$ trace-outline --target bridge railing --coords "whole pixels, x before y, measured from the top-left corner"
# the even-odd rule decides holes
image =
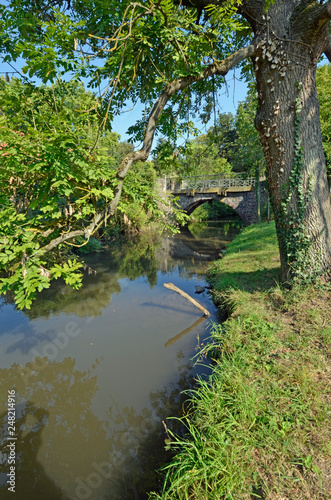
[[[216,188],[227,189],[233,187],[245,187],[254,186],[256,182],[255,177],[244,177],[243,174],[230,174],[222,176],[218,175],[193,176],[180,178],[176,177],[168,177],[165,179],[166,183],[166,191],[181,191],[199,189],[209,189]]]

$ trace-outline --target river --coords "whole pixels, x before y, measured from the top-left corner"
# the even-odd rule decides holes
[[[206,286],[205,273],[208,266],[239,230],[234,221],[194,225],[173,237],[160,237],[150,233],[130,238],[99,253],[85,257],[84,287],[76,291],[59,281],[43,292],[28,311],[17,311],[10,301],[0,300],[1,447],[0,452],[0,497],[21,500],[140,500],[148,497],[145,492],[157,487],[158,477],[153,471],[164,463],[170,454],[165,449],[165,424],[174,430],[175,422],[165,420],[180,413],[184,397],[182,391],[191,387],[197,375],[205,376],[209,367],[195,364],[193,358],[208,336],[211,322],[219,319],[207,291],[195,295],[195,286]],[[203,319],[200,311],[182,297],[162,286],[169,281],[188,293],[211,311],[211,318]],[[8,391],[16,391],[9,405],[11,412],[15,408],[15,426],[12,412],[8,423]],[[15,495],[8,489],[14,483]]]

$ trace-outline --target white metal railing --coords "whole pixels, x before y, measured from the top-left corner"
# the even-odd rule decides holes
[[[232,187],[247,187],[254,186],[256,182],[255,177],[245,177],[241,174],[229,174],[224,176],[216,175],[197,176],[183,177],[184,178],[172,177],[166,178],[166,190],[175,192],[180,191],[199,189],[206,189],[219,188],[226,189]]]

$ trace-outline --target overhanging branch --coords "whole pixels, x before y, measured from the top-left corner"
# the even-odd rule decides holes
[[[59,236],[37,251],[36,254],[43,255],[52,250],[62,243],[78,236],[83,236],[87,239],[99,228],[102,223],[107,221],[116,211],[121,196],[125,178],[132,164],[139,160],[146,161],[150,153],[157,124],[160,116],[165,106],[174,94],[197,82],[208,78],[214,75],[224,76],[234,67],[244,60],[254,55],[258,42],[256,41],[250,45],[239,50],[222,61],[217,61],[207,67],[198,74],[190,75],[176,80],[166,85],[163,91],[154,105],[148,119],[143,145],[141,149],[135,152],[128,154],[123,160],[118,170],[116,175],[118,182],[115,190],[114,197],[107,208],[96,214],[91,222],[85,228],[74,230]]]
[[[110,205],[110,215],[114,214],[121,196],[124,180],[132,164],[139,160],[146,161],[151,150],[154,135],[159,117],[165,106],[174,94],[197,82],[208,78],[214,75],[224,76],[234,67],[244,60],[254,55],[258,42],[254,41],[253,43],[246,47],[240,49],[222,61],[218,61],[206,67],[201,73],[187,76],[173,81],[173,82],[166,84],[165,88],[156,102],[150,114],[148,119],[144,141],[141,149],[133,153],[128,154],[122,162],[117,172],[118,184],[116,189],[114,198]]]
[[[46,246],[42,247],[33,255],[31,257],[35,255],[44,255],[58,246],[63,243],[70,239],[80,236],[85,236],[86,239],[89,239],[92,234],[97,230],[104,221],[105,217],[110,218],[106,216],[107,210],[103,210],[95,215],[93,219],[88,226],[82,229],[73,230],[63,234],[51,241]],[[44,236],[48,235],[46,231],[43,235]]]

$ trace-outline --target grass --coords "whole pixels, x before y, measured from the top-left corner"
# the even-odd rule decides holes
[[[226,300],[232,315],[221,325],[213,325],[211,342],[200,355],[212,358],[213,373],[209,381],[201,381],[191,396],[190,405],[183,420],[187,429],[185,439],[172,436],[172,449],[177,453],[166,469],[161,493],[152,493],[150,498],[161,500],[188,499],[200,500],[245,499],[261,498],[271,500],[329,499],[331,490],[330,361],[330,296],[326,290],[309,287],[290,291],[281,289],[275,281],[279,271],[277,244],[273,225],[261,224],[247,229],[230,244],[223,259],[216,262],[210,272],[217,299]]]
[[[213,266],[209,271],[209,275],[215,287],[215,291],[222,294],[231,288],[245,290],[249,292],[255,290],[263,290],[274,285],[279,278],[279,256],[274,224],[263,223],[259,225],[253,225],[248,227],[236,238],[227,246],[225,257],[221,260],[215,262]],[[223,299],[223,295],[221,295],[221,302]]]

